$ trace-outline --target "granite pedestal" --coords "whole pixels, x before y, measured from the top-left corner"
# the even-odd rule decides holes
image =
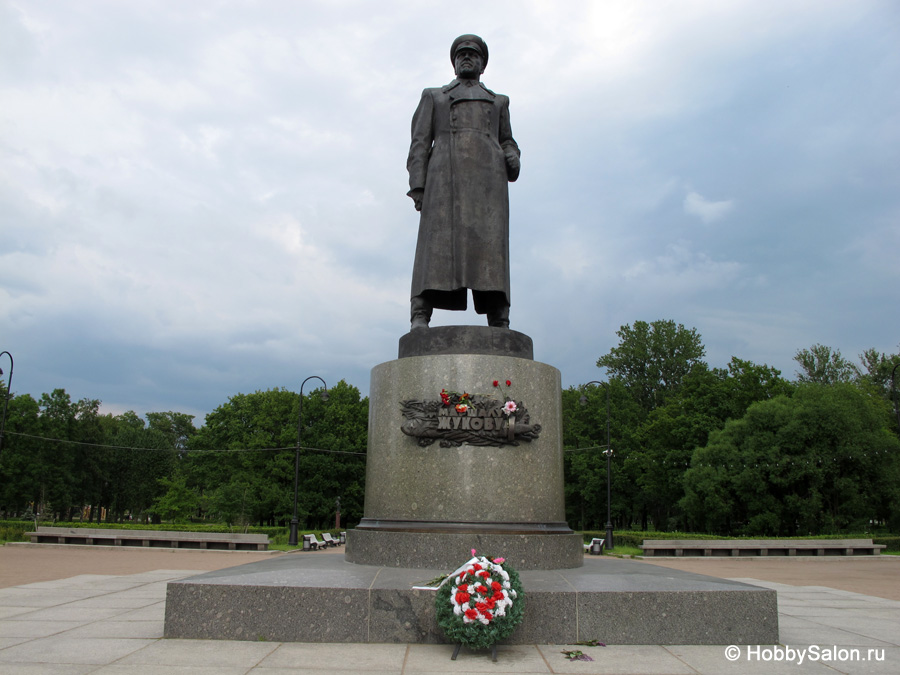
[[[364,517],[355,530],[348,531],[346,559],[357,564],[453,569],[473,547],[481,553],[506,557],[518,570],[571,568],[583,564],[582,540],[565,523],[560,374],[556,368],[533,360],[531,338],[507,329],[470,326],[452,326],[411,332],[400,340],[399,359],[375,366],[371,375],[365,505]],[[502,446],[442,443],[443,437],[420,441],[403,430],[402,401],[438,402],[442,390],[461,392],[502,404],[507,397],[527,411],[530,425],[540,425],[534,438],[512,440],[501,437]],[[441,412],[455,416],[444,421],[482,424],[485,420],[469,415],[460,419],[452,406],[443,406]],[[493,382],[511,382],[511,386],[493,387]]]
[[[305,552],[204,574],[168,584],[164,637],[289,642],[446,643],[434,617],[434,591],[412,589],[448,569],[412,569],[351,564],[342,555]],[[775,590],[613,558],[588,558],[582,568],[524,571],[519,574],[526,594],[524,621],[506,642],[510,644],[565,644],[594,638],[610,644],[777,644],[778,626]]]

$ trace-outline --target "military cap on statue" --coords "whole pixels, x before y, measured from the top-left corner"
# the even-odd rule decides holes
[[[471,34],[466,34],[460,36],[453,41],[450,52],[451,63],[454,63],[456,54],[459,49],[466,48],[474,49],[480,53],[483,59],[483,65],[486,67],[488,60],[488,49],[486,43],[479,36]]]

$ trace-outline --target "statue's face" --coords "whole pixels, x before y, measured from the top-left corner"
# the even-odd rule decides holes
[[[457,51],[454,62],[457,77],[465,79],[477,79],[483,71],[484,65],[484,61],[479,52],[473,49],[464,48]]]

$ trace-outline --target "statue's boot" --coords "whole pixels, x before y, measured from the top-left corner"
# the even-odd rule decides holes
[[[491,309],[487,314],[488,326],[509,329],[509,312],[510,306],[507,304]]]
[[[424,329],[428,328],[433,311],[433,307],[421,296],[416,296],[411,299],[411,330]]]

